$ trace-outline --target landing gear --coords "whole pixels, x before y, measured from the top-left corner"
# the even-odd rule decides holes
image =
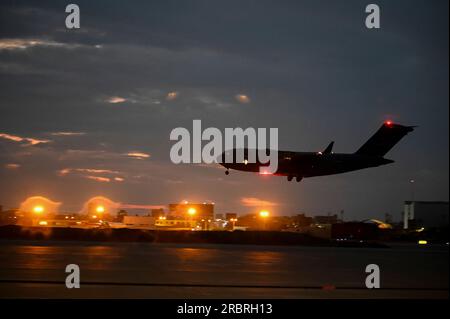
[[[303,178],[302,176],[295,176],[296,182],[300,182]],[[294,176],[290,175],[289,176],[288,174],[287,179],[289,182],[292,181]]]
[[[225,175],[229,175],[229,171],[228,168],[225,172]]]

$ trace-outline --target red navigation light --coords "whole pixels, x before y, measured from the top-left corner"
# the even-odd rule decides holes
[[[385,125],[389,127],[392,127],[393,123],[392,121],[388,120],[389,121],[385,121]]]

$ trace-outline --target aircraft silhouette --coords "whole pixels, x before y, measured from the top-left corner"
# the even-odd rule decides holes
[[[304,178],[318,176],[338,174],[357,170],[389,164],[395,161],[384,158],[385,154],[406,135],[414,130],[415,126],[404,126],[387,120],[374,135],[354,153],[332,153],[334,141],[329,144],[326,149],[320,152],[306,152],[278,151],[278,169],[271,175],[283,176],[287,176],[288,181],[292,181],[294,177],[298,183]],[[244,161],[236,163],[236,153],[237,149],[233,149],[233,163],[225,163],[225,152],[221,155],[221,165],[226,168],[225,174],[229,175],[229,169],[251,172],[255,172],[261,174],[270,174],[264,172],[264,167],[268,167],[269,163],[264,164],[259,162],[251,163],[248,160],[248,149],[244,149]]]

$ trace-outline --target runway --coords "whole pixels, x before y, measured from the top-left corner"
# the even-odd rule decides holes
[[[5,298],[220,298],[448,298],[448,269],[449,263],[448,246],[393,245],[389,248],[357,248],[227,245],[213,245],[126,243],[47,242],[34,241],[0,241],[0,297]],[[67,264],[79,264],[81,276],[81,289],[68,289],[65,285],[65,268]],[[378,264],[381,272],[381,289],[367,289],[365,285],[365,267],[369,264]]]

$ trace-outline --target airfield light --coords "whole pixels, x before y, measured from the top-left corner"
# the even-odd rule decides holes
[[[270,213],[266,210],[263,210],[259,212],[259,216],[263,218],[265,218],[269,217]]]
[[[33,209],[34,213],[39,214],[43,213],[44,211],[44,207],[40,205],[36,206]]]
[[[103,213],[105,210],[104,206],[100,206],[102,205],[96,207],[96,212],[99,213]]]
[[[420,245],[426,245],[429,243],[425,240],[419,240],[418,243]]]
[[[42,226],[47,226],[48,224],[48,222],[46,221],[39,221],[39,225]]]
[[[192,216],[196,214],[196,209],[192,207],[188,209],[188,213],[191,217]]]

